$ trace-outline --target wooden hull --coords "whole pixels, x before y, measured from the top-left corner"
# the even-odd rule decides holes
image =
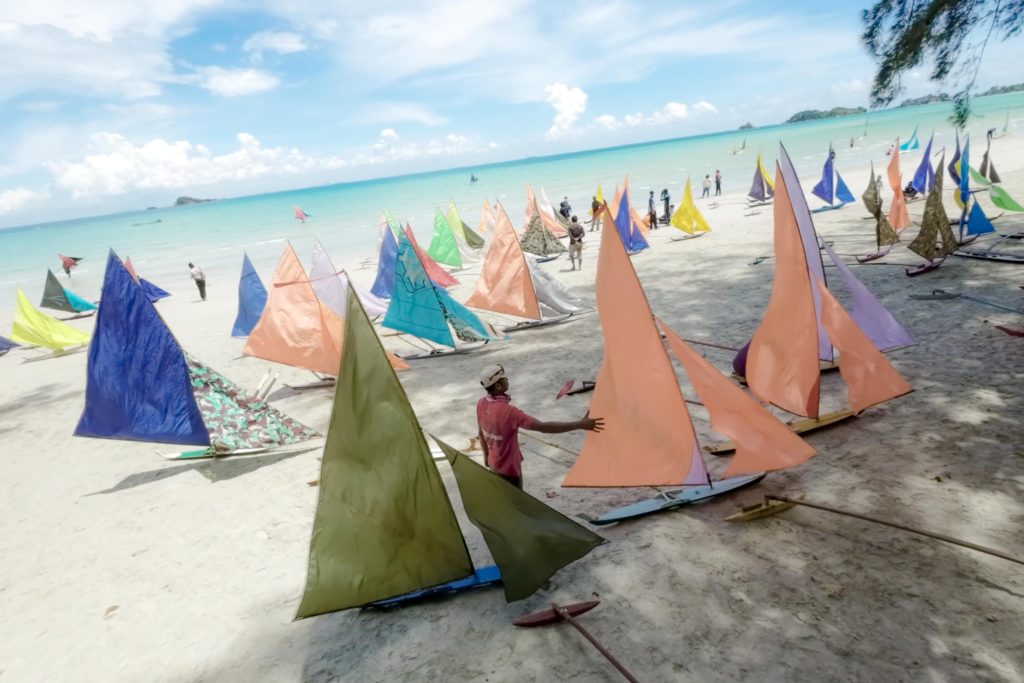
[[[700,232],[693,234],[680,237],[671,237],[670,240],[672,242],[677,242],[686,241],[698,238],[704,236],[708,232]]]
[[[787,423],[787,425],[794,433],[801,434],[812,432],[841,422],[854,416],[853,411],[848,409],[823,415],[816,419],[806,418]],[[720,444],[704,446],[705,451],[713,455],[725,455],[735,451],[735,444],[732,440]]]
[[[764,472],[752,475],[733,477],[716,482],[712,485],[690,486],[678,490],[663,492],[658,496],[612,510],[596,518],[585,518],[588,523],[595,525],[605,525],[645,516],[684,505],[699,502],[755,484],[766,476]]]
[[[941,259],[917,266],[905,268],[905,274],[909,277],[913,277],[938,269],[944,262],[945,258]]]

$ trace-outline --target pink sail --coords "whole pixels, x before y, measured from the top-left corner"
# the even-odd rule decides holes
[[[888,220],[892,228],[898,233],[908,227],[911,223],[901,183],[901,174],[899,166],[899,155],[900,149],[898,137],[892,149],[891,157],[887,169],[887,177],[894,195],[888,216]]]
[[[430,280],[440,287],[445,288],[458,284],[458,281],[431,258],[422,249],[418,243],[411,229],[411,225],[406,224],[405,233],[412,245],[424,268]]]

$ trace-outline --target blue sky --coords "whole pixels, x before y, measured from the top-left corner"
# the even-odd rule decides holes
[[[356,2],[197,0],[0,0],[0,225],[13,225],[169,204],[179,194],[222,197],[473,164],[730,129],[746,122],[776,124],[800,109],[865,105],[873,65],[859,44],[861,2],[638,1],[447,0]],[[978,79],[982,86],[1018,82],[1022,40],[991,48]],[[906,78],[907,96],[937,91],[920,72]]]

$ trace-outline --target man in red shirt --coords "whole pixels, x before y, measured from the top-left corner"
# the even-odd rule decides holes
[[[480,377],[480,384],[488,393],[477,403],[477,416],[479,436],[487,467],[522,490],[521,462],[523,458],[518,441],[519,428],[545,433],[561,433],[578,430],[602,431],[603,418],[590,418],[589,413],[581,420],[570,422],[546,422],[538,420],[512,405],[508,394],[509,382],[501,365],[491,365],[483,370]]]

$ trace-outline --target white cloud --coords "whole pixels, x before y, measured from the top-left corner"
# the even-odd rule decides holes
[[[396,131],[392,128],[386,128],[381,131],[380,136],[380,141],[394,141],[398,140],[398,135]]]
[[[718,114],[719,110],[716,106],[704,100],[701,100],[693,105],[693,109],[700,113]]]
[[[261,59],[263,52],[274,52],[278,54],[290,54],[304,51],[308,48],[302,35],[292,32],[283,32],[265,31],[256,33],[246,40],[243,46],[243,50],[251,55],[252,59],[257,62]]]
[[[36,100],[23,102],[18,105],[18,108],[24,111],[32,113],[50,113],[58,110],[61,106],[61,102],[52,100]]]
[[[249,95],[272,90],[280,84],[279,78],[267,72],[256,69],[243,68],[235,69],[229,69],[218,66],[207,66],[197,68],[198,85],[219,96],[230,97]]]
[[[237,134],[238,149],[222,155],[214,155],[204,145],[195,145],[187,141],[168,142],[162,139],[154,139],[137,146],[121,135],[106,132],[93,135],[90,141],[90,153],[80,160],[49,163],[45,165],[52,174],[55,186],[70,193],[75,198],[121,194],[142,189],[181,188],[205,186],[249,180],[269,176],[281,176],[341,168],[347,163],[339,157],[315,157],[306,155],[294,148],[277,147],[271,148],[263,147],[255,137],[247,133]]]
[[[843,96],[846,95],[864,95],[866,92],[866,84],[859,79],[854,78],[849,80],[837,82],[831,86],[831,91],[837,95]]]
[[[621,125],[614,116],[606,114],[597,117],[594,121],[594,125],[599,128],[610,130],[618,127]]]
[[[476,138],[450,132],[441,138],[420,143],[416,142],[402,142],[397,132],[392,127],[382,130],[377,141],[372,147],[370,152],[358,155],[352,161],[352,165],[373,165],[396,161],[428,157],[443,157],[469,154],[497,148],[493,142],[486,145],[480,144]]]
[[[26,188],[17,188],[13,189],[0,191],[0,215],[13,212],[28,207],[38,201],[49,198],[50,194],[47,188],[40,190],[33,190]]]
[[[352,118],[359,123],[394,123],[411,122],[429,126],[437,126],[448,122],[446,118],[435,113],[426,105],[413,102],[374,102],[365,104]]]
[[[556,114],[547,134],[548,139],[554,139],[562,137],[572,131],[574,124],[586,110],[587,94],[579,87],[571,87],[559,82],[544,87],[547,102],[554,108]]]
[[[595,118],[586,128],[608,131],[624,127],[659,126],[684,120],[699,114],[718,114],[718,108],[703,99],[689,107],[685,104],[677,102],[669,102],[659,109],[647,114],[640,112],[625,114],[621,120],[610,114],[604,114]]]

